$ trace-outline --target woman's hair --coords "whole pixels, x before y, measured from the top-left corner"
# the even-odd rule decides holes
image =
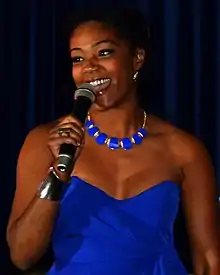
[[[101,23],[110,28],[114,29],[119,37],[127,41],[131,47],[132,51],[138,48],[142,48],[146,49],[148,45],[149,35],[149,26],[146,21],[143,15],[137,8],[131,7],[112,7],[104,6],[102,7],[97,5],[96,7],[84,8],[77,10],[69,16],[67,23],[67,30],[69,37],[78,26],[86,22],[92,21],[96,21]]]

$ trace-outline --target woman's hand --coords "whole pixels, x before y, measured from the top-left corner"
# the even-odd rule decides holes
[[[48,145],[55,159],[57,159],[59,154],[60,146],[65,143],[70,144],[72,144],[77,147],[80,148],[83,143],[84,139],[84,128],[82,127],[82,123],[80,122],[75,118],[73,116],[69,115],[70,116],[67,116],[57,123],[57,125],[50,131],[49,136]],[[78,149],[75,157],[76,159],[79,155],[79,150]]]

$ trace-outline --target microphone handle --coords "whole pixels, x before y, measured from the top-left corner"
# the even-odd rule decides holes
[[[57,169],[61,172],[66,172],[70,173],[72,171],[74,163],[74,156],[76,152],[77,148],[77,147],[72,144],[62,144],[60,148],[58,162]],[[78,97],[77,102],[76,100],[74,111],[72,114],[74,117],[78,118],[79,121],[83,123],[85,122],[87,115],[87,113],[92,103],[90,99],[85,97]]]
[[[58,159],[59,161],[57,167],[57,169],[61,172],[69,172],[72,170],[74,163],[74,156],[76,152],[77,148],[72,144],[67,144],[63,143],[65,144],[61,144],[60,148],[59,159]]]

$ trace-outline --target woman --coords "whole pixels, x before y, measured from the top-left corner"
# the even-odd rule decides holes
[[[53,275],[81,274],[102,275],[139,275],[143,274],[154,275],[185,275],[186,271],[178,257],[173,244],[173,225],[178,209],[180,194],[184,207],[193,251],[196,259],[203,259],[196,262],[195,271],[199,275],[208,269],[209,275],[220,275],[220,267],[216,211],[216,197],[214,173],[208,153],[199,140],[156,117],[145,113],[138,104],[137,87],[138,74],[147,58],[145,43],[146,33],[141,15],[136,10],[124,9],[114,11],[98,9],[73,16],[74,20],[70,25],[70,38],[69,43],[72,62],[72,75],[77,87],[86,81],[95,87],[96,100],[89,112],[87,121],[84,126],[75,118],[69,115],[52,123],[40,126],[30,132],[25,141],[20,153],[17,168],[17,187],[7,232],[7,237],[12,259],[19,268],[25,270],[34,265],[45,252],[52,240],[55,262],[48,274]],[[71,143],[78,147],[74,168],[71,175],[57,171],[57,157],[62,143]]]

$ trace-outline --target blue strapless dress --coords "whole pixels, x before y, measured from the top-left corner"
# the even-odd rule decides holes
[[[55,262],[47,275],[186,275],[187,273],[173,245],[173,225],[178,209],[179,204],[180,190],[177,184],[171,181],[165,181],[149,189],[134,197],[123,200],[118,200],[111,197],[96,187],[89,184],[77,177],[72,177],[72,181],[65,193],[62,200],[52,239]]]

